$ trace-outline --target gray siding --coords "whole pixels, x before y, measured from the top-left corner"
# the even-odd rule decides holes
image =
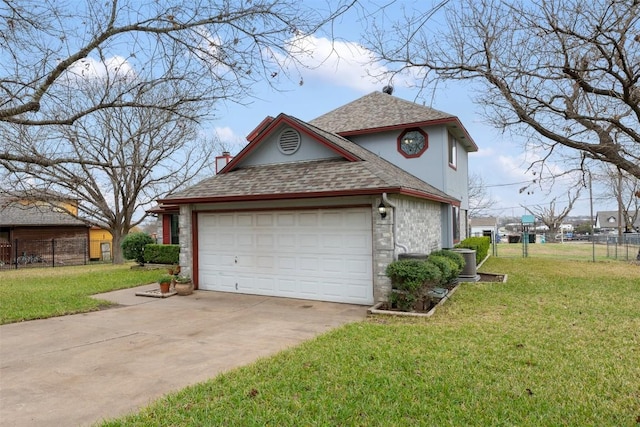
[[[340,157],[338,154],[304,134],[300,132],[301,142],[299,149],[294,153],[289,155],[283,154],[278,148],[278,139],[282,131],[288,128],[287,126],[282,126],[262,143],[252,152],[242,160],[240,167],[245,166],[249,166],[295,162],[328,159]]]

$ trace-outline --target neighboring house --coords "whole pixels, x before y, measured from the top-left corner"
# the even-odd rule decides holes
[[[248,137],[248,145],[216,175],[160,201],[160,206],[179,208],[180,258],[184,274],[191,274],[198,289],[364,304],[386,299],[391,286],[384,269],[402,252],[425,253],[452,245],[466,237],[468,201],[467,168],[468,152],[477,151],[477,147],[457,117],[376,91],[307,123],[285,113],[265,119]]]
[[[619,225],[618,221],[619,217],[619,211],[599,211],[596,216],[596,222],[594,227],[604,233],[617,233],[621,226],[623,232],[627,231],[631,232],[635,230],[626,230],[626,222],[623,217]],[[640,215],[634,211],[629,211],[628,215],[630,219],[629,223],[633,223],[632,227],[636,230],[640,230]]]
[[[89,227],[83,222],[66,213],[68,209],[74,210],[74,202],[70,200],[62,202],[58,201],[50,203],[15,197],[2,193],[0,197],[0,240],[2,263],[9,263],[15,256],[16,249],[13,245],[15,241],[39,241],[55,239],[73,239],[77,238],[88,239],[89,235]],[[19,249],[19,256],[34,249],[27,245]]]
[[[487,236],[491,237],[497,235],[498,235],[498,221],[496,217],[475,217],[469,219],[470,229],[470,236],[475,237],[483,236]]]

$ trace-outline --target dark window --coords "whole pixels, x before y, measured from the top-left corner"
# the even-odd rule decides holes
[[[454,242],[458,242],[460,239],[460,211],[459,207],[453,206],[452,207],[452,218],[453,238]]]
[[[170,226],[171,230],[170,232],[171,240],[170,244],[179,244],[179,215],[177,214],[172,214],[171,217]]]

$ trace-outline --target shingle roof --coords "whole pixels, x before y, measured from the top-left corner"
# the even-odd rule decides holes
[[[56,226],[60,225],[71,226],[85,226],[85,223],[63,212],[56,210],[51,206],[37,206],[33,204],[25,204],[21,203],[14,198],[0,195],[0,225],[5,227],[14,226]]]
[[[477,146],[458,118],[454,115],[421,105],[381,92],[373,92],[354,101],[329,112],[309,122],[311,124],[327,131],[343,135],[351,135],[376,132],[382,130],[398,128],[417,127],[438,123],[445,123],[450,125],[451,130],[468,151],[477,151]]]
[[[459,201],[371,152],[342,137],[318,128],[291,116],[282,114],[273,121],[281,120],[295,126],[336,151],[344,151],[359,160],[351,161],[342,158],[313,161],[230,168],[219,174],[171,196],[160,202],[183,203],[197,201],[212,201],[252,199],[276,199],[306,197],[320,197],[324,195],[341,195],[374,194],[385,192],[402,192],[434,200],[449,202]]]
[[[497,218],[495,217],[473,217],[469,219],[470,225],[471,227],[478,226],[478,227],[483,226],[496,226],[497,224]]]
[[[311,124],[334,133],[343,133],[414,124],[444,119],[456,119],[453,115],[427,107],[381,92],[373,92],[310,121]]]
[[[618,211],[598,211],[596,217],[596,222],[599,224],[600,228],[618,228]],[[630,217],[635,219],[633,226],[640,229],[640,216],[634,211],[627,212]],[[625,223],[623,218],[622,224],[624,227]],[[611,217],[612,221],[608,222]]]

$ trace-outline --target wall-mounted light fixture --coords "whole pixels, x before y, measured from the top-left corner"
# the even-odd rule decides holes
[[[387,209],[384,203],[381,201],[378,207],[378,211],[381,217],[381,219],[385,219],[387,215]]]

